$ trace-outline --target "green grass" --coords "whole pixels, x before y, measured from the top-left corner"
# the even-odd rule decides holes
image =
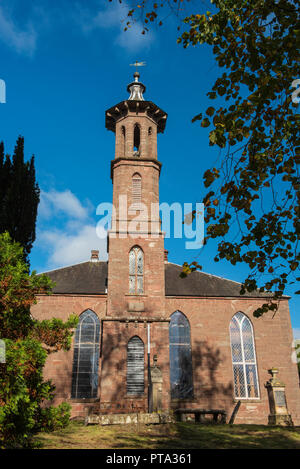
[[[43,449],[164,449],[267,449],[300,449],[300,427],[291,428],[250,425],[221,425],[186,423],[179,423],[159,425],[120,425],[106,426],[94,425],[86,426],[78,422],[71,422],[67,428],[51,433],[41,433],[35,438]]]

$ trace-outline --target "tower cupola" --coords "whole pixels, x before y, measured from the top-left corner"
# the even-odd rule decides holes
[[[127,87],[127,91],[130,92],[130,96],[129,96],[128,100],[143,101],[144,101],[143,93],[145,92],[146,88],[139,80],[140,74],[136,71],[134,74],[134,82],[130,83]]]
[[[167,113],[165,112],[152,102],[144,99],[143,94],[146,90],[145,85],[139,81],[140,75],[137,71],[134,74],[134,81],[127,86],[127,90],[130,94],[129,98],[113,106],[106,111],[105,116],[105,125],[107,129],[116,132],[116,125],[121,122],[124,118],[131,115],[135,115],[139,117],[146,116],[155,123],[157,129],[157,133],[163,133],[165,129],[167,117]]]
[[[127,86],[127,90],[130,94],[129,98],[113,106],[106,111],[106,121],[105,119],[106,128],[114,132],[116,136],[115,143],[115,160],[122,158],[131,159],[133,158],[157,160],[157,133],[163,133],[166,125],[167,114],[155,104],[151,101],[145,100],[143,94],[146,89],[145,85],[140,81],[140,74],[136,71],[134,74],[134,81]]]

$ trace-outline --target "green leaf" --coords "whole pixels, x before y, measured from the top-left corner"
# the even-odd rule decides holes
[[[210,116],[210,117],[213,116],[214,112],[215,112],[215,108],[214,107],[210,107],[206,110],[206,114]]]
[[[210,124],[210,122],[208,118],[204,118],[201,123],[201,126],[204,127],[204,128],[209,126]]]

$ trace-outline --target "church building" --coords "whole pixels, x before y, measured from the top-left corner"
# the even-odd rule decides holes
[[[56,283],[52,295],[39,295],[31,315],[41,320],[54,317],[66,320],[73,312],[80,318],[72,339],[72,346],[69,352],[61,351],[49,355],[44,371],[44,377],[53,381],[56,387],[54,405],[67,401],[72,404],[72,417],[83,417],[87,409],[98,415],[170,412],[180,409],[224,409],[228,420],[237,407],[235,423],[269,424],[271,415],[281,411],[284,416],[289,415],[294,424],[300,424],[300,398],[297,366],[292,360],[292,348],[293,338],[287,297],[282,299],[277,314],[270,312],[259,318],[253,317],[253,311],[266,301],[266,294],[255,292],[240,295],[240,283],[198,271],[180,279],[181,266],[168,262],[159,213],[153,216],[151,205],[159,202],[159,183],[161,163],[157,158],[157,133],[164,133],[168,115],[154,103],[144,99],[145,87],[139,80],[139,73],[135,72],[133,82],[128,85],[129,98],[106,110],[106,128],[115,133],[115,156],[111,163],[111,177],[113,185],[113,214],[107,241],[108,261],[99,261],[99,251],[93,250],[89,261],[45,273]],[[143,208],[147,207],[142,233],[131,222]],[[131,209],[124,213],[119,205],[125,197]],[[269,373],[273,368],[273,379]]]

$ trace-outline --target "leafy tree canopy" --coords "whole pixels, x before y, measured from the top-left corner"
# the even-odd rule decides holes
[[[24,137],[19,137],[15,147],[13,156],[5,155],[4,147],[4,143],[0,141],[0,233],[8,231],[13,239],[21,244],[24,249],[24,256],[27,262],[29,254],[36,236],[35,232],[37,211],[40,193],[35,177],[34,156],[27,162],[24,161]]]
[[[72,330],[77,325],[77,317],[71,315],[67,322],[56,319],[40,321],[33,318],[30,313],[30,306],[36,302],[36,294],[50,294],[52,283],[45,275],[37,276],[34,272],[29,276],[29,266],[24,262],[23,249],[18,243],[13,242],[7,232],[0,235],[0,333],[1,347],[5,346],[5,362],[0,364],[0,447],[9,448],[28,447],[32,445],[34,433],[43,430],[52,430],[67,423],[69,418],[69,404],[63,404],[57,408],[51,407],[43,408],[42,403],[53,398],[54,387],[51,381],[43,381],[43,368],[48,354],[61,349],[68,350],[71,342]]]
[[[203,199],[206,207],[206,222],[207,240],[214,238],[218,240],[218,251],[214,260],[226,259],[232,264],[244,263],[249,266],[250,275],[243,281],[241,293],[251,292],[259,288],[261,292],[274,291],[273,299],[254,312],[257,317],[270,309],[275,310],[287,286],[300,280],[299,273],[300,200],[299,183],[299,114],[297,114],[298,100],[295,96],[295,80],[300,78],[298,52],[300,25],[298,3],[291,0],[211,0],[212,12],[204,10],[203,1],[196,6],[200,11],[183,19],[184,31],[176,41],[184,47],[209,44],[222,72],[207,95],[213,104],[193,118],[193,122],[199,122],[202,128],[209,128],[209,144],[222,150],[219,166],[207,169],[204,175],[204,185],[208,189]],[[182,5],[188,0],[170,0],[157,3],[145,0],[132,2],[133,7],[129,11],[125,30],[136,20],[143,21],[143,35],[152,23],[162,24],[166,6],[179,15]],[[183,266],[183,276],[201,266],[194,262]]]

